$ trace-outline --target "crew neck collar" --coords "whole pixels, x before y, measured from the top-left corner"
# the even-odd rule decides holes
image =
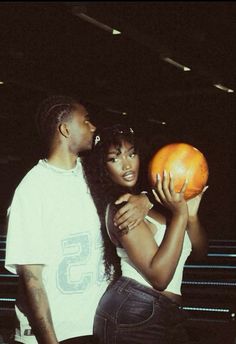
[[[80,158],[78,157],[76,161],[76,166],[74,168],[70,169],[64,169],[53,165],[49,163],[47,159],[43,159],[39,160],[39,164],[55,172],[62,174],[67,174],[65,175],[71,174],[75,174],[79,172],[82,169],[81,162]]]

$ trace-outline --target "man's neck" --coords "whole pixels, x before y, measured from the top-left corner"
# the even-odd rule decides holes
[[[69,153],[64,153],[56,152],[58,153],[50,154],[47,159],[48,163],[56,167],[67,170],[73,169],[76,166],[77,156],[73,154]]]

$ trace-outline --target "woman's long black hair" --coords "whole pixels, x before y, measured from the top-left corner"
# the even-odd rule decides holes
[[[109,176],[106,168],[107,154],[110,147],[112,145],[119,148],[124,140],[134,145],[135,151],[139,153],[138,144],[133,129],[122,125],[118,124],[110,127],[103,128],[95,138],[95,144],[93,150],[88,155],[83,158],[83,163],[85,174],[90,191],[96,206],[101,223],[101,227],[104,249],[104,254],[105,274],[107,279],[113,281],[117,279],[121,274],[120,259],[117,255],[115,246],[111,241],[107,233],[105,222],[105,216],[106,208],[109,203],[114,202],[119,196],[131,191],[114,183]],[[137,186],[132,191],[132,193],[137,193],[140,191]]]

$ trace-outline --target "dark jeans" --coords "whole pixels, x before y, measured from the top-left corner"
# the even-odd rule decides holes
[[[122,276],[116,283],[108,287],[100,301],[95,315],[94,328],[95,342],[101,344],[184,344],[189,343],[186,331],[183,325],[187,317],[186,312],[178,305],[165,296],[151,288],[145,286],[131,279]]]
[[[95,342],[93,336],[82,336],[84,337],[79,337],[70,339],[60,342],[60,344],[95,344]]]
[[[96,342],[94,342],[93,336],[82,336],[84,337],[79,337],[70,339],[60,342],[60,344],[96,344]],[[16,342],[15,340],[14,344],[21,344],[23,343]]]

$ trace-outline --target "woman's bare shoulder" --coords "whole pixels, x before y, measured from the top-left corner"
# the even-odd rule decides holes
[[[113,220],[116,213],[119,208],[113,203],[111,203],[107,205],[105,217],[105,223],[108,235],[109,235],[110,239],[116,246],[120,246],[118,231],[118,229],[115,225]]]

